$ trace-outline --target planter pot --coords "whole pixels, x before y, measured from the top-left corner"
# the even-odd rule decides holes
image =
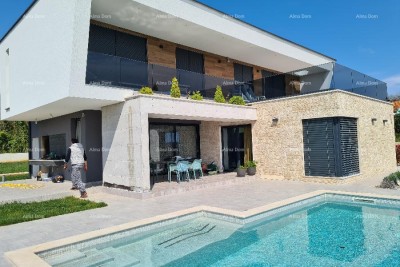
[[[246,173],[246,169],[242,169],[238,168],[237,171],[237,177],[245,177]]]
[[[256,173],[256,167],[249,167],[247,170],[248,175],[255,175]]]

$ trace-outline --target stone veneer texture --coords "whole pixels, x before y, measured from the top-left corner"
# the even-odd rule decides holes
[[[260,102],[253,104],[257,109],[257,120],[253,127],[253,158],[259,162],[258,172],[262,177],[308,180],[330,182],[338,179],[329,179],[322,177],[306,177],[304,169],[303,133],[302,120],[305,119],[340,116],[358,118],[358,132],[360,167],[360,178],[376,176],[384,176],[396,170],[394,127],[392,105],[381,101],[338,90],[320,93]],[[274,126],[271,121],[274,117],[278,118],[278,123]],[[373,123],[373,118],[377,120]]]

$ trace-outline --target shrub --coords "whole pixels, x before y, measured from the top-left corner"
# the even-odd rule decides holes
[[[218,85],[216,88],[215,94],[214,97],[214,101],[218,103],[226,103],[226,101],[222,91],[222,88]]]
[[[400,178],[400,172],[397,172],[393,173],[384,178],[381,183],[378,187],[385,188],[393,189],[397,186],[399,185],[398,182]]]
[[[382,181],[379,187],[381,188],[394,189],[396,186],[394,182],[388,177],[385,177]]]
[[[233,96],[229,99],[229,103],[231,104],[238,105],[245,105],[245,101],[244,101],[243,97],[239,96]]]
[[[400,133],[400,114],[396,114],[394,117],[394,123],[395,129],[395,133]]]
[[[396,185],[399,185],[400,177],[400,173],[398,170],[397,172],[393,173],[391,178]]]
[[[190,98],[193,100],[197,100],[199,101],[203,100],[203,96],[201,95],[200,91],[195,91],[191,96],[190,94]]]
[[[396,145],[396,157],[397,163],[399,166],[400,162],[400,145]]]
[[[172,83],[170,92],[170,96],[176,98],[180,98],[181,96],[181,92],[180,90],[178,81],[176,77],[175,76],[172,80]]]
[[[148,87],[142,87],[139,91],[139,93],[143,94],[152,95],[153,93],[153,92],[152,88]]]
[[[257,161],[255,161],[249,160],[251,161],[247,161],[245,165],[247,168],[254,167],[258,166],[257,165]]]

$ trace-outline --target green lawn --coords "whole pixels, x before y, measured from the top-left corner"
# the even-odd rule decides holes
[[[5,176],[5,181],[11,181],[20,180],[29,179],[31,178],[29,174],[28,172],[28,174],[24,174],[12,175]],[[2,181],[2,178],[0,174],[0,181]]]
[[[14,162],[4,163],[0,163],[0,174],[11,173],[24,172],[28,172],[29,170],[29,166],[28,161],[22,161],[20,162]]]
[[[99,202],[99,203],[86,200],[79,199],[71,196],[60,199],[51,200],[39,202],[21,203],[17,202],[4,204],[0,205],[0,226],[2,226],[40,219],[71,213],[92,209],[108,206],[103,202]],[[62,226],[59,227],[62,229]]]

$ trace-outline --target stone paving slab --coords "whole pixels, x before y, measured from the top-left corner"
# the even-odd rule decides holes
[[[336,190],[340,191],[372,193],[390,196],[400,196],[400,190],[379,189],[375,187],[381,179],[372,178],[347,184],[336,185],[297,181],[256,179],[252,182],[241,184],[234,184],[202,189],[147,199],[137,199],[104,193],[95,188],[88,188],[89,199],[96,201],[103,201],[107,203],[108,207],[76,213],[53,217],[35,221],[0,227],[0,256],[6,252],[83,233],[121,224],[198,206],[203,205],[240,211],[244,211],[317,190]],[[2,255],[0,259],[0,267],[12,266]],[[69,190],[70,184],[65,183],[65,190]]]

